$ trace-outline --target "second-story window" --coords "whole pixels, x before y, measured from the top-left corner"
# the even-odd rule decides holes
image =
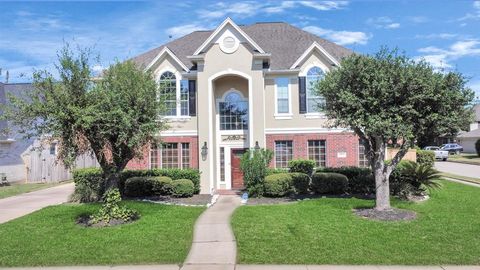
[[[323,105],[324,101],[324,99],[316,93],[315,86],[318,81],[323,78],[324,74],[323,70],[320,68],[316,66],[314,66],[308,70],[306,78],[306,86],[307,108],[307,113],[312,113],[319,112],[320,108],[319,107]]]
[[[160,92],[163,97],[163,101],[165,102],[166,109],[165,116],[189,116],[189,95],[188,80],[180,80],[180,84],[177,84],[177,78],[173,72],[167,71],[162,73],[159,80],[160,86]]]
[[[219,102],[220,130],[244,130],[248,129],[248,101],[242,97],[239,93],[235,92],[230,92],[225,96],[224,100]]]
[[[287,78],[278,78],[275,80],[276,90],[276,107],[277,105],[276,112],[278,114],[289,114],[291,113],[290,108],[290,100],[289,87],[289,79]]]

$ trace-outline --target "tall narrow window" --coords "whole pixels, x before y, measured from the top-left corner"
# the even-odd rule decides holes
[[[159,148],[157,144],[153,144],[151,147],[150,154],[150,167],[153,168],[160,168]]]
[[[288,168],[288,163],[293,157],[293,145],[292,141],[276,141],[275,144],[275,167],[278,168]]]
[[[290,112],[289,89],[289,79],[287,78],[278,78],[275,80],[276,86],[277,110],[278,115],[279,114],[289,114]]]
[[[182,157],[182,168],[185,169],[190,167],[190,147],[189,143],[183,143],[181,144],[182,150],[181,149]]]
[[[309,140],[308,143],[308,156],[310,160],[314,160],[316,164],[317,167],[326,167],[326,141],[324,140]]]
[[[316,93],[315,88],[316,83],[321,79],[323,78],[324,74],[323,70],[320,68],[315,66],[315,67],[310,68],[307,73],[306,80],[306,87],[307,109],[307,113],[311,113],[318,112],[320,111],[320,107],[324,105],[324,99]]]
[[[188,80],[181,80],[180,87],[180,111],[182,116],[188,116],[189,114],[189,85]]]
[[[177,114],[177,104],[176,99],[177,101],[176,92],[176,78],[175,76],[172,72],[168,71],[163,73],[160,77],[160,92],[162,96],[165,103],[166,109],[165,115],[168,116],[176,116]]]
[[[225,149],[224,147],[220,147],[220,180],[221,182],[225,182]]]
[[[248,102],[239,94],[235,92],[231,92],[226,95],[223,101],[219,102],[220,130],[243,130],[248,129]]]
[[[162,159],[162,168],[178,168],[179,166],[179,159],[178,144],[176,143],[165,143],[162,147],[162,153],[161,151]]]
[[[368,160],[367,155],[366,157],[365,144],[366,143],[364,140],[360,139],[359,142],[359,167],[368,167],[370,166]]]

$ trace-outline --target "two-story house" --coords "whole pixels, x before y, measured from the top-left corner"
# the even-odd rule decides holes
[[[240,166],[240,157],[246,149],[258,147],[271,149],[274,153],[271,167],[286,168],[290,159],[303,158],[314,159],[318,166],[363,166],[366,162],[358,137],[351,130],[328,127],[326,117],[316,106],[325,101],[312,90],[314,81],[321,80],[325,73],[339,65],[341,59],[353,53],[352,51],[285,23],[258,23],[251,25],[238,25],[228,18],[213,31],[197,31],[180,38],[133,58],[134,62],[146,69],[151,70],[163,89],[171,97],[165,102],[169,109],[166,116],[170,123],[170,129],[159,134],[163,143],[150,146],[143,159],[130,162],[128,168],[198,168],[201,172],[201,193],[211,193],[217,190],[242,188],[243,182]]]

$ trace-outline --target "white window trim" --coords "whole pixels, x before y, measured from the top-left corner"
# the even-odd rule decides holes
[[[186,121],[191,119],[191,115],[181,115],[181,86],[182,76],[180,72],[171,67],[166,67],[158,72],[157,81],[158,84],[160,84],[160,78],[164,72],[171,72],[175,75],[176,81],[176,98],[175,96],[176,104],[176,115],[173,115],[163,116],[163,118],[174,121]]]
[[[247,135],[250,129],[250,112],[251,114],[250,107],[250,102],[249,105],[248,112],[249,118],[248,129],[236,130],[221,130],[220,127],[220,114],[219,110],[216,115],[217,129],[218,133],[222,135]],[[244,96],[242,92],[234,88],[231,88],[224,93],[221,98],[217,98],[216,101],[216,107],[218,111],[220,104],[220,102],[224,102],[227,95],[231,93],[236,93],[240,95],[243,101],[249,101],[249,98]]]
[[[306,101],[307,111],[304,115],[306,119],[319,119],[326,118],[326,116],[324,112],[308,112],[308,103],[309,95],[307,78],[308,76],[308,72],[311,68],[316,67],[320,68],[323,72],[325,75],[328,71],[324,65],[318,62],[313,62],[306,66],[302,71],[300,75],[305,77],[306,82],[306,86],[304,86],[308,89],[305,89],[306,93]]]
[[[289,120],[293,118],[292,109],[292,100],[291,79],[290,77],[276,77],[274,80],[274,85],[275,113],[274,115],[275,119],[280,120]],[[278,110],[278,88],[276,80],[281,78],[286,78],[288,81],[287,89],[288,93],[288,105],[289,111],[286,113],[279,113]]]
[[[177,144],[178,158],[178,169],[183,169],[183,148],[182,143],[188,143],[189,145],[189,158],[190,160],[188,165],[190,166],[191,162],[191,150],[192,150],[190,142],[164,142],[167,143],[175,143]],[[167,169],[169,168],[164,168],[163,159],[162,161],[163,156],[162,149],[163,149],[163,145],[159,146],[161,147],[156,149],[157,152],[158,150],[157,156],[157,160],[159,167],[156,169]],[[151,156],[152,149],[150,145],[149,158],[149,168],[151,169],[155,169],[152,167]]]

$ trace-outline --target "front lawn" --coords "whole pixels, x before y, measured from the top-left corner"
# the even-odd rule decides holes
[[[396,264],[403,265],[480,264],[480,188],[450,182],[442,181],[443,186],[441,190],[432,192],[430,200],[422,203],[392,202],[396,207],[414,210],[418,215],[417,220],[406,222],[386,222],[366,220],[352,214],[352,209],[359,207],[373,207],[374,201],[358,199],[325,198],[284,205],[254,206],[242,206],[235,212],[232,223],[237,241],[240,263],[247,264]]]
[[[11,266],[79,265],[157,264],[170,263],[180,263],[184,261],[191,245],[193,232],[193,224],[204,208],[195,207],[168,206],[159,204],[135,202],[127,202],[127,206],[140,212],[141,218],[135,223],[106,228],[86,228],[75,224],[76,217],[82,213],[95,211],[100,205],[94,204],[78,205],[74,204],[49,207],[15,220],[0,225],[0,267]]]
[[[66,182],[63,182],[59,183],[11,183],[11,185],[7,186],[0,186],[0,199],[20,194],[34,191],[51,187],[61,184],[63,184]]]

